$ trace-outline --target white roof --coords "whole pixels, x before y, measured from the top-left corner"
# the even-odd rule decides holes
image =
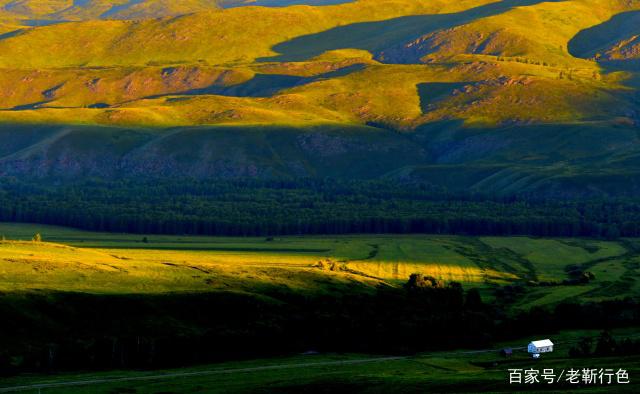
[[[532,344],[536,347],[542,347],[553,346],[553,343],[548,339],[543,339],[545,340],[532,341],[531,344]]]

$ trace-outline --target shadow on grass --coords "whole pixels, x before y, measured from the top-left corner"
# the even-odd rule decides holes
[[[6,33],[0,34],[0,40],[6,39],[18,36],[22,34],[27,30],[25,29],[20,29],[12,31]]]
[[[640,34],[640,11],[632,11],[618,14],[613,17],[609,20],[603,23],[581,31],[576,36],[572,38],[568,44],[569,53],[573,56],[581,58],[593,58],[604,48],[612,46],[616,43]]]
[[[13,107],[8,110],[13,111],[34,110],[50,102],[50,100],[43,100],[45,101],[40,101],[38,102],[21,105]]]
[[[349,48],[366,50],[375,54],[377,59],[391,63],[409,63],[400,59],[383,59],[382,51],[393,46],[402,44],[438,30],[447,29],[466,24],[476,20],[504,13],[516,7],[535,5],[542,2],[541,0],[503,0],[456,13],[406,16],[382,21],[357,23],[336,27],[320,33],[303,36],[275,45],[272,49],[281,55],[259,59],[259,61],[303,61],[317,56],[327,51]]]
[[[252,79],[237,85],[227,86],[212,85],[205,88],[191,90],[181,94],[188,95],[197,95],[208,94],[237,97],[271,97],[283,90],[315,82],[320,80],[341,77],[365,69],[365,64],[355,64],[336,70],[311,77],[305,77],[277,74],[256,74]]]
[[[631,11],[618,14],[603,23],[581,31],[571,39],[568,45],[569,53],[576,57],[586,59],[595,59],[603,68],[606,73],[621,72],[632,73],[625,79],[624,84],[633,89],[625,91],[620,89],[615,92],[631,102],[632,107],[627,110],[625,116],[632,119],[637,127],[640,123],[640,112],[637,108],[640,104],[640,58],[636,53],[636,58],[616,59],[605,56],[607,51],[624,44],[630,47],[629,51],[633,50],[633,46],[640,46],[640,11]]]
[[[430,112],[432,105],[452,95],[455,90],[463,87],[468,83],[464,82],[433,82],[431,83],[421,83],[417,85],[418,92],[420,100],[421,111],[424,113]]]

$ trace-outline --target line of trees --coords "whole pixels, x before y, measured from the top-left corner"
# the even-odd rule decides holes
[[[570,348],[569,355],[572,357],[607,356],[623,356],[636,355],[640,354],[640,340],[636,340],[629,338],[625,338],[621,340],[616,340],[607,329],[599,335],[594,348],[594,340],[590,337],[584,337],[575,345]]]
[[[538,200],[531,196],[500,198],[479,195],[455,194],[430,185],[372,181],[307,180],[287,181],[201,181],[195,180],[121,181],[115,182],[93,181],[49,183],[3,178],[0,184],[0,221],[27,222],[69,226],[90,230],[137,233],[260,236],[296,234],[397,233],[415,233],[493,235],[580,236],[611,238],[640,236],[640,199],[571,201]]]

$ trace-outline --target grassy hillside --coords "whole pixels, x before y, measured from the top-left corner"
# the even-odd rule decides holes
[[[194,12],[215,9],[219,7],[218,0],[182,0],[178,2],[163,0],[90,0],[81,1],[61,0],[5,0],[0,2],[0,8],[6,17],[13,17],[17,19],[35,19],[57,21],[98,19],[146,19],[167,16],[174,16]]]
[[[116,124],[162,126],[215,124],[358,123],[372,122],[406,130],[445,119],[460,119],[466,126],[514,123],[572,123],[594,119],[635,123],[635,104],[624,85],[628,74],[604,73],[598,63],[572,49],[582,33],[611,19],[625,18],[640,6],[637,2],[582,0],[543,3],[535,0],[470,0],[459,2],[390,0],[384,1],[361,0],[349,3],[319,7],[242,7],[221,11],[201,11],[199,6],[180,3],[184,7],[170,12],[184,16],[141,21],[91,20],[7,31],[0,39],[0,66],[6,70],[0,80],[2,94],[0,118],[9,122]],[[122,18],[131,20],[157,6],[145,2],[128,7]],[[431,93],[431,85],[450,84],[451,88]],[[618,48],[625,53],[633,53],[633,43],[629,49]]]
[[[0,5],[0,16],[7,18],[13,18],[27,22],[30,19],[38,19],[42,22],[49,21],[72,21],[96,19],[113,19],[117,20],[132,19],[151,19],[161,17],[182,15],[190,13],[222,8],[229,8],[249,6],[282,7],[292,5],[330,5],[348,2],[352,0],[202,0],[182,0],[178,1],[158,0],[86,0],[82,1],[62,0],[1,0]]]
[[[420,180],[453,188],[505,193],[527,192],[546,195],[633,194],[638,188],[637,132],[640,79],[636,62],[638,1],[575,0],[542,2],[535,0],[472,0],[458,1],[359,0],[352,2],[328,2],[323,6],[287,5],[291,2],[256,3],[275,7],[232,7],[203,10],[204,2],[134,2],[121,6],[106,19],[80,14],[115,2],[86,2],[64,10],[71,22],[32,26],[23,19],[8,16],[0,26],[0,123],[10,141],[1,148],[2,175],[35,176],[176,176],[189,173],[199,178],[321,176]],[[41,12],[59,12],[62,2],[50,2]],[[9,8],[26,10],[32,2],[12,2]],[[174,16],[146,18],[157,10]]]
[[[317,33],[344,23],[386,19],[417,13],[456,11],[480,1],[476,0],[449,5],[445,2],[393,0],[380,3],[368,0],[338,6],[314,8],[303,7],[281,8],[243,7],[220,12],[204,12],[187,15],[179,18],[168,18],[135,23],[128,21],[96,21],[51,25],[30,30],[17,39],[1,40],[0,45],[4,53],[1,64],[5,67],[32,67],[142,65],[149,63],[171,64],[203,60],[214,65],[252,61],[257,58],[274,54],[269,47],[300,35]],[[54,48],[58,56],[44,57],[37,47]],[[10,60],[13,51],[22,53],[22,60]],[[203,47],[202,42],[210,43]]]

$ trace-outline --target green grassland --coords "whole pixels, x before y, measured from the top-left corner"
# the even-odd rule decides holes
[[[328,392],[401,393],[444,392],[510,392],[523,390],[534,392],[556,392],[561,389],[592,393],[607,392],[634,392],[638,387],[637,375],[640,371],[640,360],[637,356],[611,357],[570,358],[567,350],[583,337],[597,337],[598,331],[562,331],[550,337],[556,344],[554,353],[545,355],[538,361],[533,361],[523,348],[529,342],[528,338],[499,344],[495,350],[436,352],[408,357],[391,358],[382,356],[366,356],[355,354],[323,354],[226,363],[175,370],[147,372],[133,372],[129,371],[85,374],[65,374],[53,376],[34,376],[9,378],[0,383],[0,388],[31,385],[45,385],[40,392],[49,394],[64,393],[156,393],[160,392],[183,393],[261,393]],[[533,369],[541,370],[552,368],[558,375],[562,370],[590,368],[626,369],[630,375],[630,385],[588,385],[572,386],[565,383],[548,384],[541,378],[542,384],[532,385],[508,385],[510,368]],[[614,338],[637,338],[638,330],[630,329],[613,331]],[[497,353],[502,346],[515,348],[513,357],[505,359]],[[95,380],[99,382],[81,383]],[[73,386],[67,382],[77,382]]]
[[[328,292],[351,287],[365,292],[381,284],[400,286],[413,273],[419,273],[447,281],[458,281],[468,288],[480,288],[487,299],[493,299],[492,289],[498,286],[554,281],[554,286],[532,286],[514,307],[526,309],[538,305],[551,305],[578,297],[582,301],[616,299],[628,296],[637,296],[640,259],[637,240],[607,241],[583,239],[551,239],[443,236],[411,235],[404,236],[378,235],[281,237],[273,238],[227,238],[93,233],[51,226],[18,224],[0,224],[0,232],[7,240],[0,243],[0,290],[9,292],[31,290],[67,291],[106,294],[153,294],[171,292],[239,291],[258,294],[263,287],[278,287],[295,291]],[[595,273],[595,280],[583,285],[560,284],[569,278],[568,268],[571,264]],[[31,242],[34,233],[41,233],[44,242]]]

